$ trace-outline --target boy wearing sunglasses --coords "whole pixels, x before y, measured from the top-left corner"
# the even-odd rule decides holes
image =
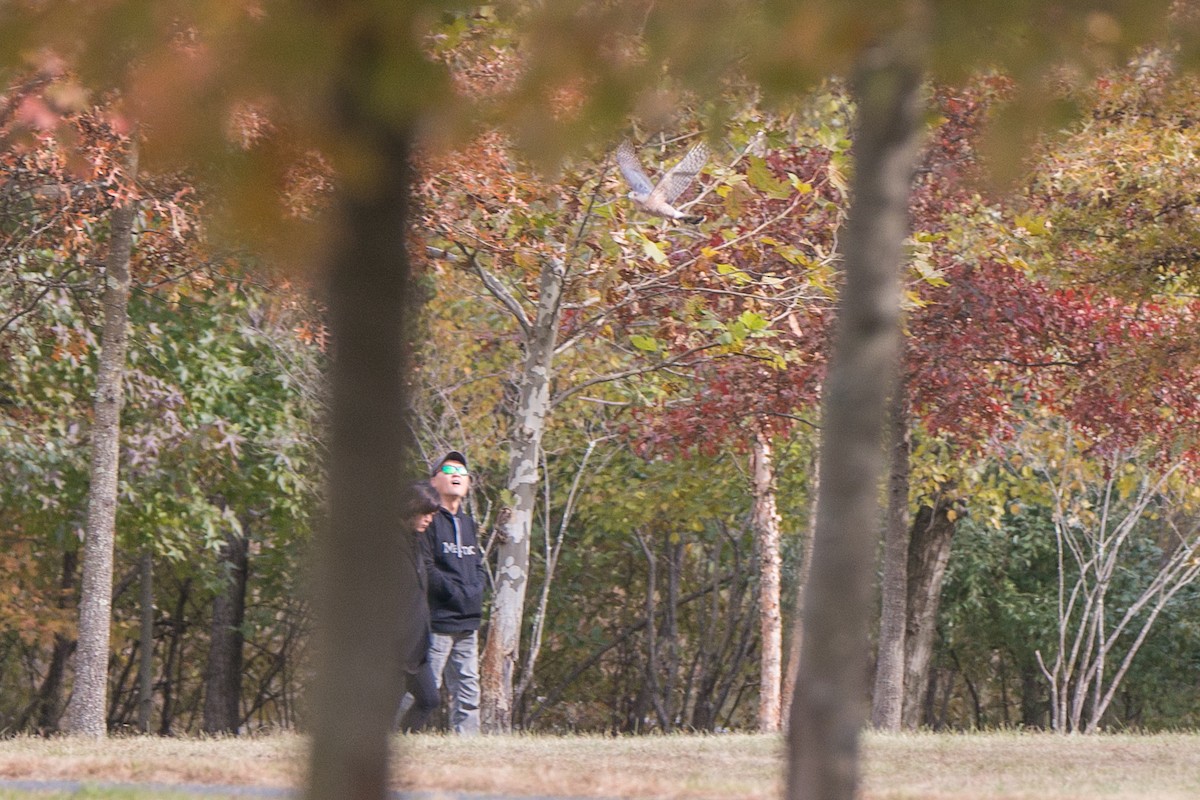
[[[423,552],[426,569],[431,626],[429,663],[439,690],[444,679],[451,699],[451,725],[454,732],[463,735],[479,734],[480,686],[478,668],[478,638],[486,576],[475,523],[462,506],[470,487],[470,476],[465,455],[452,450],[438,462],[430,482],[440,498],[441,505],[425,532]]]

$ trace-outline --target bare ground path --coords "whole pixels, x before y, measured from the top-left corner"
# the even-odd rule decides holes
[[[508,736],[463,740],[438,735],[396,739],[402,754],[392,784],[403,799],[420,800],[449,797],[662,798],[672,800],[780,797],[783,743],[780,737],[738,734],[705,736],[599,737]],[[1068,737],[1045,734],[965,734],[867,735],[864,744],[864,800],[1179,800],[1200,798],[1200,734],[1078,736]],[[168,739],[153,737],[115,737],[102,742],[22,738],[0,741],[0,781],[67,781],[80,786],[134,784],[159,790],[145,797],[163,797],[178,788],[209,792],[212,797],[231,786],[243,796],[290,797],[303,778],[307,740],[294,734],[217,739]],[[0,800],[37,796],[9,792],[0,783]]]

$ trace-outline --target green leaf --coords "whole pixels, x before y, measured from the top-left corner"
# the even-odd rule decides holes
[[[736,285],[744,285],[754,281],[747,273],[733,265],[725,263],[721,263],[716,265],[718,274],[729,277]]]
[[[749,311],[745,311],[738,317],[738,321],[751,333],[765,330],[769,326],[769,322],[761,315],[755,312]]]
[[[747,177],[751,185],[774,199],[787,199],[791,194],[792,188],[789,182],[776,178],[771,172],[762,158],[755,156],[751,156]]]
[[[649,336],[638,334],[634,334],[629,338],[634,347],[645,352],[660,352],[660,345],[656,338]]]
[[[1018,215],[1014,221],[1017,227],[1023,228],[1032,236],[1044,236],[1048,234],[1049,230],[1046,218],[1029,215]]]

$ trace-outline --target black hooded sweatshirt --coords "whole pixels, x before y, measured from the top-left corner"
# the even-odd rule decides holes
[[[487,581],[475,521],[462,510],[454,515],[444,508],[438,509],[422,540],[428,586],[428,597],[432,630],[437,633],[458,633],[478,630],[481,623],[483,593]]]

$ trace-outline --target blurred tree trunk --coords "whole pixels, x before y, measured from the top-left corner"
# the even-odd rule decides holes
[[[771,442],[762,429],[756,432],[752,450],[751,465],[753,484],[753,497],[752,526],[756,537],[759,562],[759,608],[761,641],[758,724],[759,730],[765,732],[776,732],[780,730],[782,674],[782,631],[780,601],[781,567],[779,517],[777,510]]]
[[[908,583],[903,718],[903,727],[914,730],[922,726],[935,636],[941,589],[950,553],[950,546],[956,526],[946,494],[941,494],[933,506],[920,506],[913,521],[908,561]]]
[[[909,543],[910,534],[908,505],[911,444],[906,390],[902,382],[898,382],[890,404],[891,461],[888,496],[888,510],[885,528],[881,590],[881,613],[874,688],[872,696],[872,725],[878,730],[897,731],[901,728],[905,671],[905,645]]]
[[[519,651],[525,597],[528,585],[531,534],[538,487],[541,443],[551,406],[550,393],[554,356],[560,319],[565,267],[561,260],[546,258],[542,264],[536,318],[530,322],[519,315],[525,337],[525,360],[518,388],[518,403],[514,420],[507,487],[514,498],[505,540],[499,545],[494,592],[487,636],[481,659],[481,724],[485,732],[506,732],[512,729],[513,683]]]
[[[316,641],[316,673],[311,692],[312,732],[309,783],[305,796],[311,800],[381,800],[387,795],[389,736],[401,695],[401,648],[425,633],[416,629],[416,615],[403,613],[420,601],[415,569],[415,542],[405,519],[405,486],[417,476],[417,450],[407,418],[417,303],[407,247],[410,226],[413,132],[397,113],[364,88],[379,85],[381,65],[394,65],[396,43],[377,18],[389,13],[363,11],[345,37],[333,81],[331,133],[340,143],[343,159],[370,167],[342,175],[336,191],[323,266],[332,345],[327,492],[328,521],[318,530],[314,551]]]
[[[78,634],[74,661],[75,683],[68,713],[68,729],[71,734],[100,738],[106,736],[107,692],[115,530],[119,471],[120,415],[124,399],[124,376],[127,344],[130,271],[137,203],[129,198],[113,206],[103,299],[103,319],[91,435],[91,459],[87,517],[83,549]],[[134,181],[137,173],[137,145],[131,145],[125,178]]]
[[[247,540],[243,533],[231,530],[222,545],[217,569],[222,576],[222,588],[213,600],[209,653],[205,675],[205,691],[202,727],[205,733],[237,733],[240,722],[240,702],[242,685],[243,639],[242,627],[244,614],[248,567],[248,553]]]
[[[914,36],[903,34],[869,49],[861,57],[852,84],[857,107],[852,198],[843,245],[845,280],[839,300],[837,331],[824,388],[821,457],[821,486],[812,571],[805,594],[804,641],[790,723],[787,796],[793,800],[849,800],[857,794],[858,736],[866,720],[868,642],[874,556],[880,528],[879,490],[886,405],[900,352],[899,309],[901,268],[909,229],[907,207],[921,123],[919,48]]]

